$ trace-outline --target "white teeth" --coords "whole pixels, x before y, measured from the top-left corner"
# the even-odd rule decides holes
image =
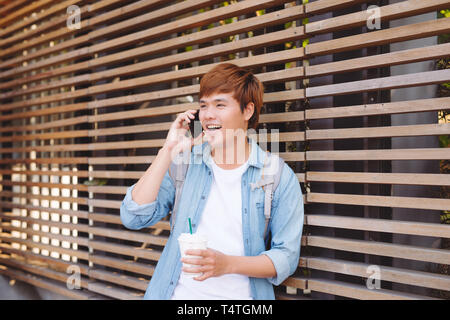
[[[207,128],[210,129],[219,129],[222,127],[219,125],[208,125]]]

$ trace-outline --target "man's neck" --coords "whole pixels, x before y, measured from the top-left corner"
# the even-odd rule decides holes
[[[237,168],[246,162],[249,158],[251,151],[251,146],[246,138],[244,143],[235,143],[231,146],[227,148],[218,149],[214,149],[210,152],[213,159],[217,166],[225,170],[229,170]]]

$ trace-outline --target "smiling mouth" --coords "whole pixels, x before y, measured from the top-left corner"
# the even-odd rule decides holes
[[[206,128],[208,131],[212,131],[219,130],[223,127],[219,125],[207,125]]]

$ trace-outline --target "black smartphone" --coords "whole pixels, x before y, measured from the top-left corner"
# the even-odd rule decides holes
[[[195,138],[200,134],[202,133],[202,127],[199,118],[199,110],[196,110],[198,111],[194,114],[195,118],[194,119],[190,119],[191,121],[189,124],[189,129],[191,134],[193,138]]]

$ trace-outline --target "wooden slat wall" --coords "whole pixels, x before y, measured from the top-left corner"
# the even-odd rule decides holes
[[[341,280],[340,274],[367,279],[367,263],[321,254],[321,250],[397,258],[448,265],[450,261],[448,250],[326,235],[317,231],[324,229],[415,235],[427,237],[450,238],[449,225],[413,221],[402,221],[353,216],[351,210],[344,216],[313,210],[320,204],[355,206],[446,210],[450,208],[450,199],[403,197],[375,194],[342,194],[317,192],[316,183],[344,183],[374,185],[449,186],[449,180],[443,175],[426,173],[342,172],[309,170],[316,162],[418,160],[439,161],[450,157],[449,148],[332,150],[314,149],[314,142],[353,139],[383,139],[397,137],[439,136],[450,133],[450,125],[436,124],[335,129],[310,129],[315,120],[378,116],[445,110],[450,108],[449,97],[341,106],[308,107],[314,99],[444,83],[450,80],[450,70],[440,70],[320,85],[309,85],[322,77],[438,59],[450,55],[449,43],[309,65],[318,57],[439,35],[450,32],[450,17],[391,28],[386,28],[325,41],[316,41],[320,36],[366,26],[368,1],[354,0],[283,1],[279,0],[214,1],[210,0],[163,1],[159,0],[43,1],[27,2],[17,0],[0,2],[0,273],[78,299],[108,298],[119,299],[141,299],[169,234],[168,220],[141,231],[129,231],[120,224],[119,209],[127,187],[135,182],[149,166],[163,143],[168,129],[176,114],[197,106],[199,78],[216,64],[227,60],[252,69],[266,87],[260,128],[280,129],[280,154],[296,172],[304,192],[305,226],[299,270],[276,289],[278,299],[298,299],[335,296],[359,299],[420,299],[433,297],[389,288],[370,290],[361,282]],[[450,289],[450,276],[380,264],[382,281],[440,290]],[[382,23],[448,8],[450,0],[410,0],[380,7]],[[81,10],[81,29],[66,28],[66,8],[76,4]],[[69,266],[77,266],[81,273],[81,290],[69,290],[66,284],[71,274]],[[330,18],[326,13],[350,11]]]

